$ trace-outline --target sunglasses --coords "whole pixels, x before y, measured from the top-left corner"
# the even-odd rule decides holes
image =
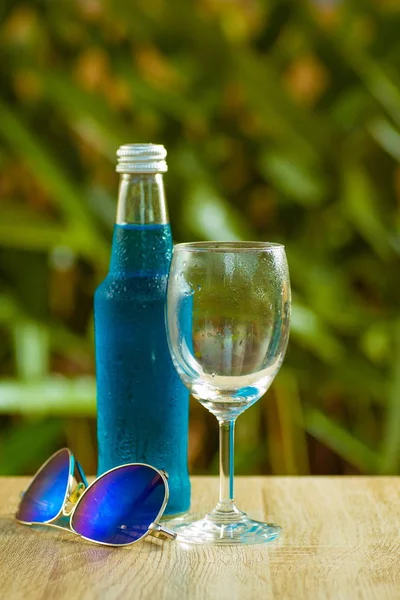
[[[126,464],[107,471],[89,485],[82,468],[69,449],[65,448],[58,451],[49,458],[36,473],[29,486],[21,495],[21,500],[15,516],[18,522],[27,525],[48,525],[58,527],[74,533],[89,541],[110,546],[124,546],[133,544],[149,535],[172,540],[176,538],[176,533],[163,527],[158,523],[164,512],[169,495],[166,473],[149,465],[136,463]]]

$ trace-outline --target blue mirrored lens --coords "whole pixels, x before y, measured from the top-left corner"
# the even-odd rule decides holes
[[[157,518],[166,496],[166,489],[164,481],[160,474],[154,469],[148,466],[140,465],[125,465],[102,476],[91,485],[81,498],[73,514],[71,523],[74,531],[91,540],[108,544],[122,545],[129,544],[141,538],[147,531],[150,524]]]
[[[33,479],[30,485],[24,494],[17,512],[16,517],[19,520],[28,523],[43,523],[55,518],[62,508],[65,498],[69,479],[70,465],[70,455],[67,449],[63,449],[56,453],[52,458]]]

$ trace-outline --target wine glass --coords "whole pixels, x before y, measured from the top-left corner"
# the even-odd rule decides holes
[[[284,245],[259,242],[198,242],[175,245],[168,285],[166,315],[167,337],[172,359],[178,374],[193,396],[218,419],[220,432],[220,490],[218,505],[201,520],[179,522],[175,526],[179,539],[191,543],[230,544],[234,543],[251,544],[273,540],[279,535],[280,527],[252,520],[235,506],[233,490],[234,468],[234,427],[236,418],[259,399],[267,390],[278,371],[283,360],[288,340],[290,313],[290,281]]]

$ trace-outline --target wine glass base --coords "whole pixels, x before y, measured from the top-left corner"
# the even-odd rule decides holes
[[[259,544],[269,542],[274,540],[279,536],[281,529],[278,525],[264,523],[250,519],[245,513],[241,513],[240,517],[234,520],[217,520],[212,513],[199,520],[188,521],[182,520],[173,523],[172,521],[169,525],[177,534],[177,541],[190,544],[234,545],[238,544],[247,545]]]

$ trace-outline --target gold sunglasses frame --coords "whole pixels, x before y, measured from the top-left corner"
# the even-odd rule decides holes
[[[160,538],[171,540],[176,539],[177,534],[167,528],[160,525],[159,522],[164,512],[169,498],[168,477],[166,472],[144,463],[130,463],[112,468],[98,477],[89,485],[81,466],[72,453],[68,448],[62,448],[50,456],[42,465],[35,474],[25,491],[21,493],[21,499],[16,514],[18,514],[19,509],[25,495],[35,480],[45,467],[60,453],[67,451],[69,458],[69,470],[68,481],[64,498],[61,508],[55,517],[49,520],[41,522],[29,522],[21,520],[16,517],[16,521],[21,524],[31,526],[44,525],[57,528],[74,534],[90,542],[105,546],[118,547],[123,547],[130,546],[142,540],[150,535]],[[114,471],[128,466],[145,466],[150,468],[162,477],[165,489],[165,494],[163,503],[155,519],[149,526],[147,531],[138,539],[124,544],[115,544],[97,541],[86,537],[75,531],[72,525],[73,516],[76,509],[88,490],[101,479]]]

